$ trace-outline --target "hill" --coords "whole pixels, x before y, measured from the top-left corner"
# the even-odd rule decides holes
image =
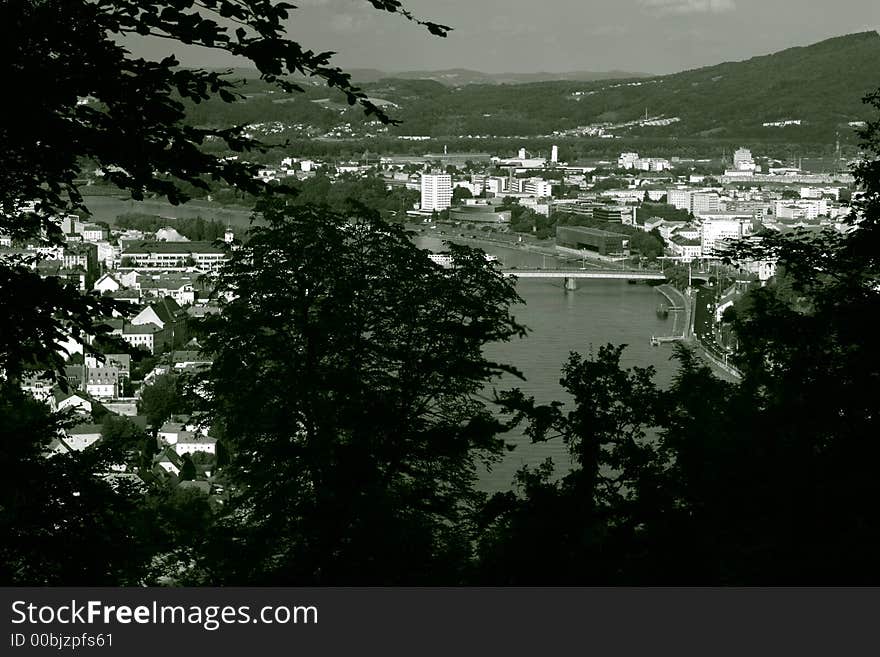
[[[420,71],[381,78],[382,71],[353,70],[353,78],[395,118],[402,120],[402,125],[390,128],[390,134],[447,137],[475,135],[496,136],[579,135],[578,127],[602,125],[607,133],[628,138],[680,138],[747,139],[793,142],[829,142],[840,132],[842,141],[852,140],[851,123],[865,118],[862,96],[880,86],[880,34],[872,31],[829,39],[809,46],[792,48],[767,55],[661,76],[607,80],[556,80],[529,82],[521,75],[517,83],[479,82],[481,74],[463,69],[431,73],[432,79],[425,79]],[[339,94],[306,82],[304,94],[271,94],[259,80],[248,80],[242,90],[249,97],[233,109],[214,103],[195,109],[193,119],[200,123],[277,121],[314,127],[313,135],[337,125],[357,126],[365,121],[359,108],[349,108]]]
[[[443,97],[435,96],[403,107],[400,116],[405,123],[400,129],[411,134],[451,135],[462,134],[544,134],[600,123],[620,124],[637,120],[645,116],[679,120],[666,126],[633,126],[623,132],[678,136],[771,136],[778,133],[823,134],[849,128],[848,123],[862,119],[865,111],[860,98],[880,84],[880,34],[867,32],[827,40],[810,46],[793,48],[740,62],[729,62],[665,76],[625,80],[581,83],[566,81],[511,85],[473,85],[452,89]],[[800,121],[800,126],[776,127],[762,124],[786,121]]]
[[[353,79],[362,84],[373,82],[387,78],[432,80],[450,87],[457,87],[474,84],[519,84],[558,80],[589,81],[648,77],[646,74],[620,71],[595,72],[591,71],[517,73],[513,72],[503,73],[488,73],[467,69],[451,69],[435,71],[417,71],[385,72],[372,69],[349,69]]]

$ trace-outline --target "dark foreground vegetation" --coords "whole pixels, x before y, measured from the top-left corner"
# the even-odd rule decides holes
[[[234,102],[234,90],[218,75],[129,58],[109,36],[138,31],[214,46],[251,58],[269,81],[289,91],[281,76],[294,69],[316,74],[384,121],[388,119],[320,55],[303,51],[281,36],[282,4],[201,2],[247,27],[230,34],[207,8],[187,13],[192,3],[64,0],[10,1],[0,11],[10,88],[34,88],[0,127],[1,229],[20,238],[62,239],[50,216],[82,208],[76,183],[85,156],[105,168],[109,180],[136,197],[150,192],[185,201],[179,182],[199,186],[219,179],[261,199],[255,209],[265,221],[234,254],[215,283],[222,311],[194,325],[201,349],[214,363],[193,379],[158,381],[149,402],[165,399],[217,428],[228,450],[221,461],[227,485],[222,501],[149,477],[145,490],[101,477],[125,450],[142,448],[130,426],[107,420],[106,439],[93,448],[45,459],[43,452],[65,421],[19,389],[27,373],[47,370],[63,384],[65,371],[55,345],[62,336],[96,335],[115,303],[36,275],[24,262],[0,264],[0,466],[0,582],[7,584],[686,584],[878,583],[880,481],[874,473],[879,454],[880,347],[875,328],[880,315],[880,123],[875,114],[862,135],[867,157],[855,173],[864,192],[849,232],[765,238],[730,257],[777,257],[783,277],[752,294],[727,320],[739,339],[740,384],[721,381],[687,349],[677,351],[678,373],[668,390],[656,387],[651,368],[621,368],[622,346],[606,345],[593,354],[573,354],[562,366],[562,382],[573,403],[540,405],[513,389],[492,400],[479,396],[484,384],[512,368],[483,357],[485,343],[522,338],[526,330],[508,313],[517,291],[477,250],[450,246],[458,267],[444,271],[411,245],[403,229],[355,203],[344,209],[293,202],[284,188],[266,194],[247,165],[218,160],[198,148],[210,136],[237,150],[259,147],[234,129],[189,128],[171,90],[194,101],[213,95]],[[509,491],[487,497],[473,488],[478,468],[505,453],[504,430],[518,422],[534,441],[563,440],[575,459],[571,472],[555,473],[549,464],[521,471]],[[415,20],[392,0],[374,6]],[[32,213],[15,212],[21,198],[39,201]],[[75,103],[86,94],[98,99],[101,109]],[[867,98],[880,111],[880,94]],[[425,24],[436,35],[446,28]],[[188,463],[183,478],[200,464]]]

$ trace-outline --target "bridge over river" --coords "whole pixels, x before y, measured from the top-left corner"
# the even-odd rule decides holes
[[[636,281],[645,280],[666,281],[666,276],[663,272],[654,270],[620,270],[580,269],[574,270],[552,269],[540,270],[518,269],[516,270],[503,270],[502,273],[506,276],[514,276],[518,278],[539,278],[550,279],[555,278],[564,279],[567,288],[572,287],[577,279],[631,280]]]

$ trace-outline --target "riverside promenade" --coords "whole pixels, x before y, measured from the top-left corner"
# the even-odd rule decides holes
[[[653,336],[651,340],[652,344],[658,345],[663,343],[688,340],[692,334],[692,304],[689,298],[667,282],[654,288],[669,301],[669,310],[673,317],[673,329],[671,335],[659,337]]]

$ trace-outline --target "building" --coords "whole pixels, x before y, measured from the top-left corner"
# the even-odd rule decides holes
[[[741,148],[736,150],[733,157],[733,165],[735,170],[740,171],[755,171],[756,166],[749,149]]]
[[[540,178],[535,177],[524,180],[522,192],[524,193],[539,197],[548,197],[552,196],[552,182]]]
[[[169,242],[140,241],[126,245],[121,254],[121,267],[126,268],[141,268],[171,270],[179,270],[194,266],[200,269],[214,270],[220,267],[228,257],[225,251],[209,242]]]
[[[702,244],[700,239],[690,239],[682,235],[673,235],[669,242],[669,247],[673,254],[680,257],[686,261],[700,258],[702,254]]]
[[[65,246],[63,253],[62,261],[64,269],[80,269],[88,275],[89,283],[93,280],[97,278],[98,264],[98,254],[97,246],[92,243],[70,243]]]
[[[420,206],[423,211],[439,211],[447,209],[451,206],[452,194],[452,182],[450,174],[423,174],[421,177],[421,202]]]
[[[753,218],[734,215],[704,215],[700,224],[702,257],[716,256],[724,243],[742,238],[751,234]]]
[[[98,279],[93,286],[93,289],[101,293],[112,292],[116,292],[122,288],[121,283],[112,275],[107,273],[98,278]]]
[[[636,206],[600,206],[593,209],[592,215],[594,219],[614,223],[620,223],[626,225],[635,225]]]
[[[99,224],[90,223],[83,225],[81,233],[83,240],[90,242],[94,242],[105,241],[109,239],[110,233],[109,228]]]
[[[98,399],[111,399],[119,397],[120,387],[120,379],[118,370],[114,365],[106,366],[87,368],[86,381],[86,393]]]
[[[127,324],[122,328],[120,334],[123,340],[135,347],[144,349],[153,354],[162,349],[167,342],[165,329],[151,323],[138,325]]]
[[[617,164],[618,168],[628,169],[632,169],[635,167],[635,163],[640,159],[638,153],[630,152],[625,152],[619,156]]]
[[[690,211],[691,207],[692,190],[676,189],[668,189],[666,193],[667,197],[667,204],[671,205],[678,209]]]
[[[820,216],[828,216],[829,212],[827,200],[823,198],[816,199],[780,200],[773,201],[773,213],[777,219],[801,219],[814,220]]]
[[[718,194],[714,192],[702,193],[691,193],[691,206],[690,210],[693,215],[698,216],[705,214],[717,214],[720,210],[720,198]]]
[[[629,240],[627,235],[581,226],[557,226],[556,233],[556,246],[558,250],[575,255],[581,255],[585,252],[590,252],[605,256],[614,255],[629,256]]]

